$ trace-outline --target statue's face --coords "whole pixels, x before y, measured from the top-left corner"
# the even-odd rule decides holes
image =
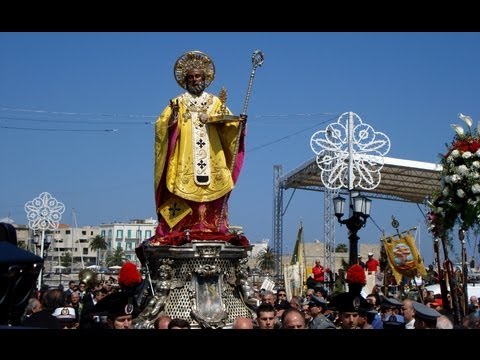
[[[159,267],[159,278],[163,280],[170,278],[171,272],[170,268],[167,266],[163,265]]]
[[[204,91],[205,87],[205,75],[203,70],[197,69],[192,69],[187,71],[186,80],[186,87],[188,92],[194,95],[199,95]]]

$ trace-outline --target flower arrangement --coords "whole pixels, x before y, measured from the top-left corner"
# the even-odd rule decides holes
[[[464,230],[474,229],[478,231],[480,223],[480,122],[475,130],[472,130],[472,117],[460,113],[459,118],[468,126],[467,131],[460,125],[455,124],[451,125],[456,133],[450,145],[446,144],[447,152],[441,156],[442,174],[442,180],[440,190],[433,195],[433,199],[429,204],[432,210],[428,213],[427,218],[429,229],[436,238],[446,234],[457,224]]]

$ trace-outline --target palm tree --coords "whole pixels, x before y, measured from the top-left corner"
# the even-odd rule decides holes
[[[275,253],[274,253],[272,248],[268,246],[258,254],[257,259],[257,263],[259,268],[265,271],[269,271],[274,269],[275,267]]]
[[[348,251],[347,245],[342,243],[343,244],[338,244],[335,249],[335,252],[343,253],[347,253]]]
[[[60,258],[60,265],[63,266],[67,267],[71,266],[72,262],[72,256],[70,252],[65,252]]]
[[[122,266],[125,261],[127,260],[125,254],[125,253],[121,248],[117,248],[113,253],[108,253],[106,260],[106,263],[107,267],[114,266]]]
[[[99,250],[107,250],[108,246],[108,245],[105,239],[102,235],[96,235],[95,237],[91,239],[90,244],[90,249],[97,252],[96,261],[96,265],[98,265],[99,254]]]

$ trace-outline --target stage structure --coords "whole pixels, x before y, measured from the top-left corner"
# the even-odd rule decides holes
[[[431,195],[433,191],[440,188],[440,182],[442,166],[438,164],[387,157],[382,157],[383,165],[380,172],[381,180],[375,188],[361,190],[362,195],[366,195],[370,198],[407,202],[421,204]],[[325,192],[333,191],[323,183],[321,177],[322,171],[317,164],[331,159],[331,155],[326,151],[300,165],[283,176],[280,165],[275,165],[275,189],[273,229],[274,241],[274,246],[283,248],[283,238],[278,237],[283,231],[283,206],[284,190],[295,189]],[[332,230],[334,217],[333,208],[324,203],[324,240],[326,244],[335,244],[335,234]],[[377,155],[365,154],[360,157],[367,162],[375,162],[379,160]],[[341,195],[349,195],[348,189],[340,188],[334,191]],[[331,263],[332,259],[326,259],[325,264]],[[328,195],[324,200],[331,202]],[[278,249],[273,250],[278,254]]]

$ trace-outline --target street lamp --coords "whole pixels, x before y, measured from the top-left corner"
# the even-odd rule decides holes
[[[40,235],[36,233],[33,236],[33,241],[35,248],[35,255],[38,255],[38,253],[37,249],[39,249],[41,245],[40,240]],[[41,257],[43,258],[42,255]]]
[[[44,236],[42,233],[42,238],[43,240],[41,240],[41,236],[38,234],[34,234],[33,237],[33,244],[34,242],[36,248],[39,249],[39,254],[43,259],[45,253],[49,248],[52,242],[52,237],[53,236],[49,235]],[[43,241],[43,247],[44,253],[42,253],[41,254],[42,242]]]
[[[340,196],[333,198],[334,208],[335,214],[340,224],[345,224],[349,231],[349,261],[350,265],[356,264],[358,260],[357,258],[358,254],[358,242],[359,238],[357,232],[366,225],[367,218],[371,215],[370,214],[372,200],[360,195],[358,191],[350,191],[350,218],[342,220],[346,199]]]
[[[50,235],[45,235],[45,231],[43,229],[42,232],[41,237],[39,234],[35,233],[33,236],[33,242],[37,250],[36,249],[36,254],[40,256],[41,258],[45,260],[45,255],[47,252],[52,242],[52,236]],[[41,269],[38,278],[38,282],[37,286],[40,290],[40,287],[43,282],[43,276],[44,274],[43,269]]]

